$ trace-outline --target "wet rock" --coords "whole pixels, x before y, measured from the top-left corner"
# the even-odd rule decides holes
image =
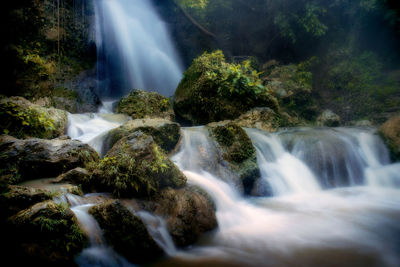
[[[257,164],[256,151],[250,139],[244,130],[236,124],[231,122],[221,122],[219,123],[213,123],[208,125],[210,134],[217,142],[223,152],[223,158],[227,161],[234,172],[238,174],[243,184],[244,191],[246,194],[250,194],[255,181],[260,177],[260,171]]]
[[[115,196],[122,197],[139,197],[150,196],[156,193],[162,188],[170,186],[175,188],[184,186],[186,183],[186,178],[168,157],[163,152],[161,148],[156,144],[151,136],[147,136],[142,131],[137,131],[119,140],[101,161],[96,165],[92,167],[93,174],[90,182],[95,185],[102,191],[112,192]]]
[[[134,215],[118,201],[111,200],[94,207],[89,210],[89,213],[92,214],[99,224],[104,233],[104,236],[108,244],[117,252],[124,256],[132,263],[142,263],[148,261],[153,261],[164,253],[162,250],[153,239],[141,219]]]
[[[34,137],[50,139],[64,134],[66,130],[68,121],[68,116],[66,111],[52,108],[45,108],[30,102],[24,98],[20,97],[12,97],[8,98],[4,98],[0,100],[0,119],[2,122],[0,126],[0,133],[5,134],[9,134],[13,136],[21,138],[30,137]]]
[[[392,159],[396,160],[400,160],[400,115],[391,118],[384,123],[379,129],[379,133],[382,137],[389,148],[391,152]]]
[[[69,170],[69,171],[58,176],[56,180],[53,182],[58,183],[71,183],[77,185],[83,185],[87,184],[90,178],[90,174],[86,169],[79,167]]]
[[[169,120],[174,120],[174,113],[169,99],[155,92],[148,92],[136,89],[132,91],[129,95],[121,99],[118,103],[116,107],[116,112],[126,114],[130,116],[134,119],[147,118],[163,118]]]
[[[27,209],[21,211],[9,219],[9,227],[6,234],[9,239],[8,256],[14,255],[13,263],[17,265],[22,262],[31,264],[52,265],[60,264],[64,266],[73,265],[75,256],[82,251],[87,241],[79,227],[76,218],[71,210],[62,205],[58,205],[52,201],[47,201],[38,203]]]
[[[126,136],[130,134],[139,130],[148,135],[152,136],[154,140],[164,151],[168,153],[174,150],[181,136],[180,131],[180,124],[163,119],[156,118],[154,119],[138,119],[130,121],[119,127],[110,131],[105,138],[103,145],[103,151],[108,151],[117,141]]]
[[[47,140],[33,138],[24,140],[17,139],[10,136],[1,135],[0,138],[0,176],[4,176],[11,175],[9,183],[15,183],[27,180],[31,180],[37,178],[55,177],[64,172],[77,167],[83,166],[89,162],[98,160],[98,154],[89,146],[78,141],[74,140],[57,139]]]
[[[340,125],[341,121],[340,116],[334,113],[330,110],[325,110],[317,119],[317,125],[320,126],[336,127]]]
[[[166,219],[169,233],[170,233],[176,245],[182,247],[195,243],[199,238],[201,234],[212,230],[217,227],[217,222],[215,214],[215,206],[210,197],[198,187],[188,187],[181,189],[175,189],[169,188],[162,190],[158,196],[156,197],[154,207],[151,208],[155,214],[160,215]]]
[[[280,124],[280,119],[278,114],[269,108],[255,108],[243,114],[233,122],[239,126],[249,128],[255,128],[269,132],[275,132],[279,128]]]

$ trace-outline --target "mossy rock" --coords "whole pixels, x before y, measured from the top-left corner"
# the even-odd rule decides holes
[[[162,188],[170,186],[176,188],[186,185],[186,178],[168,157],[164,153],[160,147],[156,144],[151,136],[147,136],[142,131],[137,131],[119,140],[100,162],[90,167],[92,172],[91,183],[101,190],[111,192],[118,197],[142,197],[154,195]]]
[[[59,205],[51,201],[46,201],[38,203],[27,209],[21,211],[9,219],[9,227],[7,236],[11,237],[8,244],[10,251],[8,256],[13,255],[17,256],[12,261],[30,263],[28,264],[39,263],[47,266],[60,264],[63,266],[70,265],[74,265],[74,259],[82,250],[86,246],[87,241],[77,222],[76,217],[70,209],[63,205]]]
[[[0,119],[2,123],[0,127],[0,133],[5,134],[9,134],[18,138],[35,137],[49,139],[64,135],[67,127],[68,119],[68,113],[62,110],[51,108],[46,108],[36,105],[21,97],[11,97],[9,98],[4,98],[0,100]]]
[[[214,138],[222,150],[224,159],[228,162],[233,171],[239,175],[242,182],[246,194],[250,194],[255,181],[260,177],[260,171],[257,164],[256,151],[250,139],[244,130],[236,124],[228,121],[229,122],[212,123],[207,125],[211,136]]]
[[[15,184],[23,181],[41,178],[48,178],[55,177],[71,169],[78,167],[83,167],[90,162],[96,162],[99,158],[98,153],[88,145],[76,140],[65,139],[61,138],[49,140],[39,139],[35,138],[22,140],[11,137],[12,136],[0,135],[0,175],[1,179],[0,183]]]
[[[134,119],[149,118],[163,118],[169,120],[173,120],[175,118],[171,103],[169,99],[155,92],[148,92],[141,90],[136,89],[132,91],[129,95],[121,99],[117,104],[116,108],[116,112],[126,114],[130,116]]]
[[[400,115],[398,115],[391,118],[384,123],[379,129],[379,133],[389,148],[390,150],[392,159],[397,161],[400,160]]]
[[[183,120],[193,124],[205,124],[211,122],[234,119],[238,117],[243,113],[255,107],[269,107],[277,112],[279,108],[276,98],[270,94],[268,88],[264,87],[257,71],[252,68],[250,62],[246,61],[240,64],[226,62],[224,56],[220,50],[212,53],[205,53],[201,56],[195,59],[192,64],[186,71],[182,80],[178,86],[174,98],[174,110]]]
[[[241,127],[254,128],[262,130],[268,132],[275,132],[281,126],[286,126],[287,124],[283,116],[278,114],[269,108],[255,108],[243,114],[233,122]]]
[[[100,227],[103,230],[104,236],[108,244],[117,252],[124,256],[132,263],[142,263],[155,260],[158,257],[163,256],[163,251],[152,238],[141,219],[134,215],[117,200],[111,200],[107,202],[94,207],[89,210],[89,213],[94,216]]]
[[[106,152],[119,140],[124,137],[134,132],[139,130],[148,135],[152,136],[154,140],[164,151],[168,153],[174,150],[181,136],[179,124],[165,119],[156,118],[154,119],[138,119],[130,121],[119,127],[108,132],[104,140],[103,145],[102,151]]]
[[[324,110],[318,117],[316,120],[318,126],[336,127],[340,126],[341,122],[341,118],[336,114],[330,110]]]

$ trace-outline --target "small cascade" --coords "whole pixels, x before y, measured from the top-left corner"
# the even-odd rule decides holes
[[[146,90],[155,90],[159,93],[168,96],[172,96],[182,76],[183,71],[178,54],[175,49],[166,25],[159,16],[149,0],[94,0],[96,15],[96,41],[98,52],[98,60],[97,67],[100,84],[100,92],[107,96],[120,97],[127,93],[134,88]]]
[[[103,154],[102,147],[104,138],[106,133],[111,130],[118,127],[129,120],[131,119],[127,116],[122,114],[113,114],[112,111],[113,101],[102,102],[103,104],[99,109],[99,113],[73,114],[68,114],[68,127],[67,134],[73,139],[79,140],[83,142],[88,144],[101,154]]]

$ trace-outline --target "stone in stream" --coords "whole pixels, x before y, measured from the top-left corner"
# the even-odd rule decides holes
[[[170,186],[176,188],[183,187],[186,183],[186,178],[181,172],[164,153],[160,147],[156,144],[151,136],[147,136],[142,131],[137,131],[119,140],[100,162],[91,166],[92,175],[90,180],[91,186],[93,186],[99,191],[104,191],[113,193],[116,197],[142,197],[154,195],[162,188]]]
[[[174,150],[181,137],[180,129],[180,125],[178,123],[169,121],[169,120],[158,118],[153,118],[151,119],[138,119],[130,121],[117,128],[114,129],[107,133],[104,139],[103,147],[102,151],[107,152],[117,141],[126,136],[130,134],[139,130],[148,135],[151,135],[156,143],[166,152],[168,153]]]
[[[2,235],[3,243],[8,245],[1,251],[5,253],[5,257],[12,259],[13,265],[18,266],[21,264],[53,266],[57,265],[68,266],[74,265],[74,259],[77,254],[80,253],[85,246],[87,241],[83,233],[80,229],[75,216],[71,210],[65,206],[57,204],[52,201],[43,201],[21,211],[8,220],[6,231],[2,230]]]
[[[152,238],[142,220],[133,214],[117,200],[110,200],[92,208],[88,211],[97,220],[107,242],[114,250],[124,256],[132,263],[141,263],[155,260],[157,258],[163,255],[163,251]]]
[[[124,97],[117,103],[116,108],[116,112],[126,114],[130,116],[134,119],[147,118],[161,118],[169,120],[174,120],[175,118],[171,103],[169,99],[155,92],[147,92],[142,90],[134,89],[128,96]]]
[[[322,113],[317,119],[317,125],[320,126],[336,127],[340,125],[341,121],[340,117],[336,114],[330,110],[326,110],[322,112]]]
[[[89,145],[81,143],[80,141],[63,138],[48,140],[39,139],[35,138],[22,140],[14,138],[10,136],[2,135],[0,138],[0,175],[2,183],[6,183],[13,184],[27,180],[31,180],[37,178],[55,177],[60,174],[71,169],[85,165],[89,162],[98,160],[98,154]]]
[[[385,142],[388,146],[391,152],[391,155],[394,160],[399,160],[400,158],[400,115],[398,115],[391,118],[384,123],[379,129],[379,134],[381,135]]]
[[[211,136],[216,140],[223,153],[223,157],[229,164],[232,170],[237,174],[238,174],[243,185],[244,191],[246,194],[250,194],[255,181],[260,177],[260,171],[257,164],[256,151],[250,139],[242,128],[235,123],[226,120],[225,122],[213,123],[207,125]]]

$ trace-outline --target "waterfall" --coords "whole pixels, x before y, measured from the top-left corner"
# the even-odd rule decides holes
[[[400,229],[398,222],[400,215],[400,164],[390,164],[387,150],[373,129],[341,128],[302,128],[285,130],[272,134],[265,133],[252,129],[246,130],[257,150],[257,158],[262,176],[260,186],[267,184],[272,188],[273,197],[265,197],[251,198],[245,197],[228,182],[215,175],[215,168],[207,168],[200,156],[213,143],[204,133],[204,128],[184,128],[182,145],[178,154],[172,158],[188,178],[188,183],[202,187],[215,201],[219,229],[206,243],[195,247],[179,256],[189,261],[213,258],[222,259],[232,264],[256,266],[353,266],[397,266],[400,262]]]
[[[166,23],[161,20],[150,0],[95,0],[96,18],[96,41],[98,52],[98,62],[97,67],[101,94],[116,97],[120,97],[135,88],[154,91],[167,96],[172,96],[182,76],[183,71],[178,54],[175,50],[173,42],[170,37]]]

